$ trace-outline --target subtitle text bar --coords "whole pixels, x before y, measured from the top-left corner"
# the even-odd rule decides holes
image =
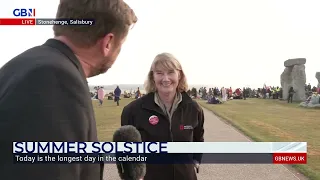
[[[194,163],[193,158],[195,154],[178,153],[172,154],[171,153],[167,154],[158,153],[136,154],[94,154],[93,153],[83,154],[62,153],[56,154],[41,154],[13,154],[13,162],[16,164],[46,164],[63,163],[67,164],[78,163],[115,163],[119,161],[134,163],[141,162],[149,164],[190,164]],[[201,164],[306,164],[307,160],[307,154],[305,153],[236,153],[206,153],[202,155]]]

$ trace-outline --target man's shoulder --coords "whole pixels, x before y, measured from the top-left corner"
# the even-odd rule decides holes
[[[23,60],[27,65],[31,66],[41,66],[41,65],[54,67],[58,68],[58,67],[62,68],[69,64],[70,65],[72,65],[71,61],[68,60],[68,56],[67,58],[63,53],[56,49],[48,46],[40,45],[42,46],[37,46],[30,49],[20,54],[11,60],[15,63],[22,63]]]
[[[25,51],[8,61],[0,70],[0,81],[2,81],[1,77],[2,78],[8,79],[13,76],[18,77],[22,77],[27,78],[29,74],[33,74],[46,72],[58,72],[57,75],[65,73],[73,73],[72,69],[76,70],[75,66],[67,58],[67,57],[57,50],[53,48],[46,46],[41,46],[37,46],[29,49]]]
[[[4,93],[12,91],[17,88],[23,88],[27,87],[30,88],[31,84],[35,87],[34,88],[42,86],[56,86],[55,82],[59,82],[61,84],[68,84],[68,87],[75,87],[77,86],[70,85],[78,83],[77,87],[82,87],[83,87],[83,80],[75,65],[73,65],[71,61],[59,51],[50,47],[44,46],[36,46],[18,55],[5,64],[0,70],[0,95]]]
[[[9,71],[14,71],[19,74],[22,73],[26,73],[32,70],[45,65],[54,67],[54,65],[57,65],[56,67],[60,67],[57,64],[61,61],[54,61],[54,59],[61,58],[63,56],[48,47],[41,46],[37,46],[32,48],[31,48],[21,53],[10,60],[0,69],[0,74]]]

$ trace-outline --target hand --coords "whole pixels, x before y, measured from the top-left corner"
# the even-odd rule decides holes
[[[200,165],[196,160],[194,163],[194,166],[196,173],[199,173],[199,169]]]

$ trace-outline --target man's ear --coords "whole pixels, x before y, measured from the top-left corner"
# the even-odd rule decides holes
[[[102,46],[101,44],[102,51],[105,57],[106,56],[107,56],[109,52],[110,52],[112,47],[112,43],[114,40],[114,34],[110,33],[106,35],[105,35],[102,40]]]

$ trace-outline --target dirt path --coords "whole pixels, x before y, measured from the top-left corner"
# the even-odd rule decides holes
[[[262,165],[240,164],[234,165],[228,164],[201,164],[201,170],[198,176],[199,180],[261,180],[305,180],[307,179],[295,172],[290,171],[289,169],[282,165]],[[232,127],[228,125],[222,121],[215,115],[210,111],[204,108],[205,118],[205,141],[214,142],[245,142],[250,141],[247,137],[242,134]],[[105,169],[105,175],[104,180],[120,180],[117,173],[117,170],[114,164],[106,164]]]

